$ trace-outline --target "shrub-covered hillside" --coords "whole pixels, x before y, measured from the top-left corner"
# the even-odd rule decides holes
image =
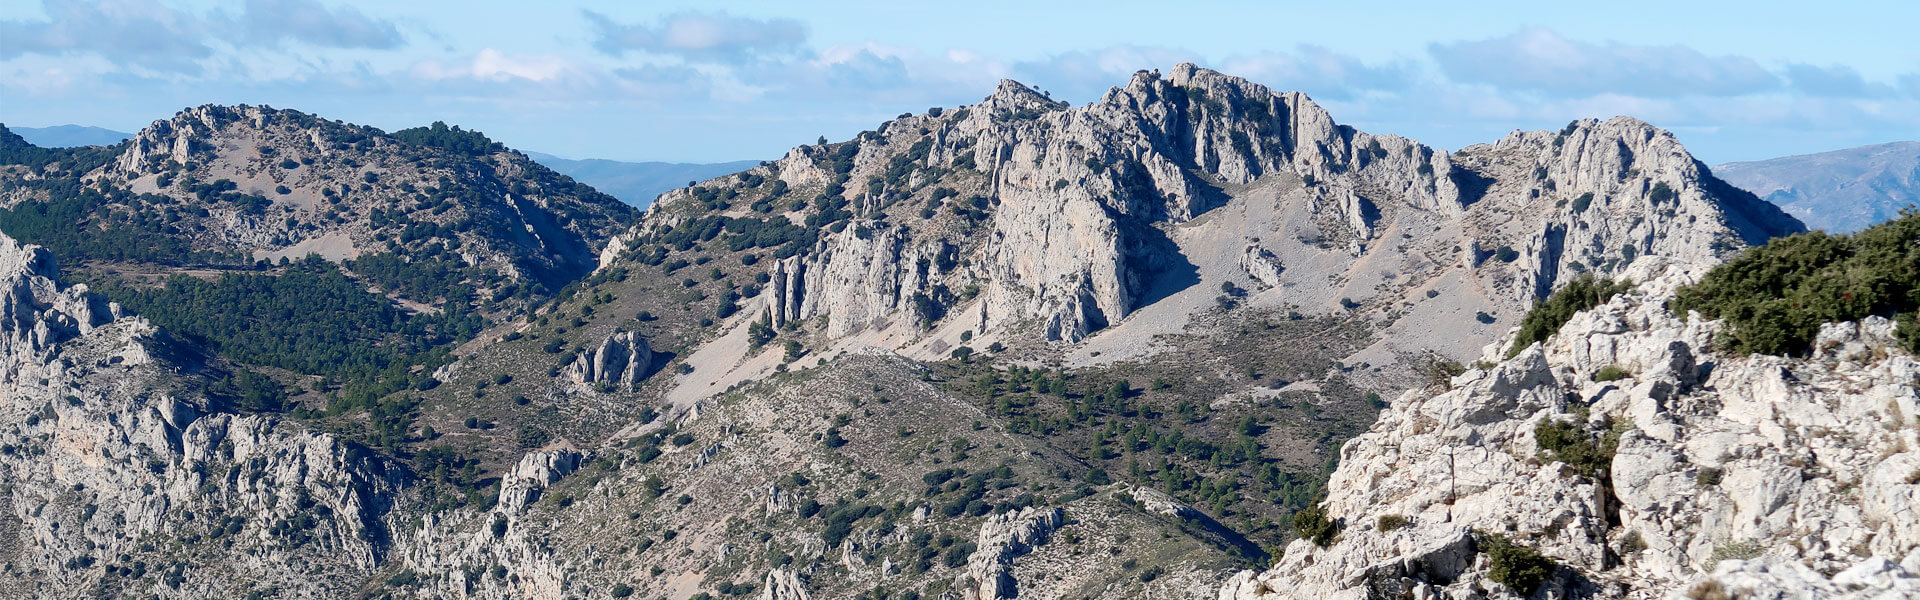
[[[1805,355],[1823,323],[1851,321],[1874,315],[1893,316],[1899,324],[1899,336],[1910,350],[1920,350],[1920,325],[1913,312],[1920,307],[1920,213],[1908,212],[1898,219],[1848,235],[1832,235],[1817,231],[1778,239],[1713,269],[1699,284],[1680,289],[1670,306],[1677,314],[1698,310],[1704,317],[1728,320],[1726,343],[1735,352],[1786,355]]]

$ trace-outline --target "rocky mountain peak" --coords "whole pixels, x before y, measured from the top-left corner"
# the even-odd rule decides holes
[[[1517,133],[1500,142],[1448,153],[1396,136],[1371,134],[1340,124],[1303,93],[1281,92],[1189,63],[1165,75],[1143,71],[1086,106],[1066,107],[1008,80],[978,105],[907,117],[841,145],[803,148],[766,167],[664,196],[659,211],[615,247],[637,250],[702,214],[753,219],[785,206],[788,221],[824,228],[811,248],[793,248],[769,276],[779,282],[767,306],[776,324],[825,314],[829,336],[842,337],[878,322],[930,323],[963,313],[973,333],[1035,323],[1042,338],[1076,343],[1174,292],[1190,267],[1202,271],[1194,295],[1263,272],[1277,302],[1332,307],[1343,293],[1351,303],[1375,292],[1343,289],[1357,275],[1338,265],[1408,261],[1399,271],[1437,274],[1450,263],[1478,274],[1471,294],[1488,300],[1468,314],[1509,315],[1580,273],[1614,271],[1646,255],[1710,264],[1727,253],[1801,226],[1707,175],[1670,134],[1633,119],[1578,122],[1562,132]],[[1273,269],[1208,268],[1213,259],[1181,246],[1201,235],[1241,239],[1225,256],[1261,256],[1266,264],[1326,265],[1272,277]],[[1169,235],[1225,207],[1268,214],[1243,232]],[[783,200],[741,183],[781,180]],[[1427,252],[1387,236],[1437,243]]]
[[[1011,111],[1030,110],[1048,112],[1065,108],[1064,103],[1058,102],[1022,83],[1011,79],[1002,79],[997,85],[994,92],[983,100],[979,105],[991,113],[995,110],[1002,109]]]
[[[258,106],[202,105],[152,123],[122,145],[93,151],[102,155],[89,172],[66,175],[104,197],[86,218],[106,219],[106,213],[133,214],[131,230],[108,235],[146,239],[118,252],[95,252],[85,247],[60,247],[64,259],[85,261],[102,257],[172,265],[191,263],[228,268],[316,255],[337,262],[389,254],[406,269],[459,272],[480,266],[482,273],[462,283],[477,290],[514,292],[531,287],[549,293],[591,270],[603,240],[638,218],[638,210],[552,171],[476,132],[443,126],[389,132],[333,121],[298,111]],[[24,182],[0,203],[59,202],[65,198]],[[441,294],[421,292],[411,299],[427,306],[442,303]]]

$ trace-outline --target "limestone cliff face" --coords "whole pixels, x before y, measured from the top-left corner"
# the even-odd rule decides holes
[[[1731,251],[1804,228],[1772,207],[1713,178],[1666,132],[1631,118],[1576,122],[1559,132],[1516,133],[1501,141],[1449,154],[1396,136],[1367,134],[1340,124],[1303,94],[1284,93],[1192,65],[1181,65],[1166,75],[1144,71],[1087,106],[1069,107],[1010,80],[977,105],[898,118],[843,144],[800,147],[774,163],[738,175],[779,182],[781,193],[755,202],[751,189],[731,204],[714,201],[713,188],[732,185],[733,177],[666,194],[642,225],[611,244],[603,266],[705,216],[757,219],[775,215],[821,227],[811,244],[769,261],[765,311],[776,324],[823,316],[830,337],[896,323],[928,324],[964,315],[970,329],[1011,331],[1066,342],[1080,341],[1173,294],[1237,281],[1269,289],[1290,304],[1331,307],[1343,296],[1380,306],[1424,303],[1444,279],[1449,299],[1471,296],[1477,304],[1448,307],[1448,319],[1480,309],[1502,320],[1581,272],[1618,272],[1644,256],[1709,266]],[[1382,294],[1363,278],[1397,276],[1397,288]],[[1226,272],[1211,269],[1222,256],[1244,262]],[[820,206],[843,206],[844,216],[823,217]],[[1417,314],[1408,327],[1438,328]],[[1181,232],[1207,228],[1228,230],[1183,236]]]
[[[1894,341],[1891,322],[1880,318],[1823,327],[1813,356],[1802,359],[1721,354],[1712,345],[1721,323],[1671,316],[1662,301],[1687,278],[1683,269],[1637,269],[1635,274],[1654,281],[1574,318],[1555,336],[1503,362],[1504,344],[1487,347],[1488,367],[1461,374],[1446,393],[1407,392],[1386,410],[1371,431],[1345,444],[1324,507],[1345,528],[1326,549],[1304,540],[1289,544],[1280,563],[1265,573],[1243,573],[1222,587],[1220,599],[1425,597],[1496,598],[1516,595],[1490,578],[1487,539],[1498,534],[1543,553],[1560,564],[1539,592],[1554,597],[1894,598],[1920,595],[1920,407],[1912,386],[1920,365]],[[1618,436],[1617,451],[1603,469],[1584,471],[1548,458],[1535,427],[1549,419]]]
[[[1571,276],[1587,271],[1614,272],[1623,270],[1640,256],[1655,256],[1699,266],[1713,266],[1735,249],[1763,242],[1770,237],[1805,230],[1803,226],[1773,206],[1714,178],[1670,133],[1629,117],[1604,121],[1580,120],[1557,132],[1515,132],[1497,143],[1464,148],[1455,157],[1486,187],[1479,199],[1505,205],[1489,207],[1489,212],[1511,211],[1525,216],[1507,224],[1518,233],[1508,244],[1520,251],[1523,281],[1532,285],[1514,288],[1517,292],[1543,295]],[[1544,210],[1542,199],[1553,202],[1552,210]]]
[[[0,424],[0,508],[0,548],[7,549],[11,593],[33,597],[150,596],[183,598],[246,596],[251,582],[280,581],[286,591],[308,595],[350,586],[381,561],[388,549],[386,516],[406,485],[403,477],[335,439],[270,417],[219,414],[186,372],[200,368],[159,330],[77,287],[56,284],[52,261],[44,250],[0,236]]]
[[[587,384],[636,384],[649,374],[653,364],[653,352],[645,339],[634,332],[628,331],[614,334],[603,340],[599,346],[590,348],[566,367],[565,374],[572,382]]]

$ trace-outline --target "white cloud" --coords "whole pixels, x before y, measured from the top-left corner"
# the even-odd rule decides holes
[[[1751,58],[1736,56],[1709,56],[1683,45],[1652,46],[1572,41],[1546,29],[1529,29],[1507,36],[1485,40],[1430,44],[1429,53],[1445,75],[1454,82],[1491,85],[1502,89],[1562,96],[1586,96],[1612,93],[1654,97],[1702,96],[1734,96],[1775,91],[1782,87],[1780,77]]]
[[[208,63],[223,58],[219,49],[278,48],[290,40],[327,48],[393,49],[405,43],[394,24],[370,18],[351,8],[328,8],[312,0],[248,0],[239,14],[202,15],[170,7],[154,0],[42,0],[48,20],[0,19],[0,60],[30,55],[61,56],[96,56],[137,69],[193,75],[203,74]]]
[[[1398,91],[1406,89],[1415,77],[1416,67],[1403,63],[1370,65],[1355,57],[1318,46],[1302,46],[1294,52],[1273,52],[1230,58],[1222,62],[1221,71],[1261,82],[1277,90],[1302,91],[1319,98],[1352,99],[1370,91]]]
[[[415,64],[411,71],[415,78],[426,80],[439,80],[463,78],[499,82],[517,79],[535,82],[547,82],[559,79],[575,71],[575,67],[563,59],[550,57],[510,55],[488,47],[477,52],[469,58],[460,62],[422,61]]]
[[[621,24],[602,14],[590,10],[582,12],[594,30],[594,47],[609,55],[621,55],[631,51],[678,56],[691,61],[712,62],[738,62],[760,57],[790,55],[800,50],[807,39],[807,29],[803,23],[790,19],[758,19],[734,16],[724,13],[682,12],[666,15],[651,25]]]
[[[323,47],[344,48],[388,49],[400,46],[406,41],[393,23],[370,18],[353,8],[328,8],[313,0],[247,0],[243,13],[234,19],[257,42],[263,45],[274,45],[288,39]]]

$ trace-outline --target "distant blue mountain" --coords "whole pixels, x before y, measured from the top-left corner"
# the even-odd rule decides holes
[[[1865,146],[1829,152],[1715,166],[1712,170],[1720,178],[1776,204],[1812,228],[1838,233],[1852,232],[1897,217],[1900,210],[1920,203],[1920,141],[1905,141]]]
[[[700,181],[745,170],[758,165],[760,161],[754,160],[712,163],[627,162],[599,159],[573,160],[535,152],[526,152],[528,156],[543,165],[635,206],[646,207],[662,193],[686,186],[688,181]]]
[[[48,127],[8,127],[14,132],[30,143],[43,147],[109,146],[129,138],[132,134],[96,127],[76,125],[59,125]]]

